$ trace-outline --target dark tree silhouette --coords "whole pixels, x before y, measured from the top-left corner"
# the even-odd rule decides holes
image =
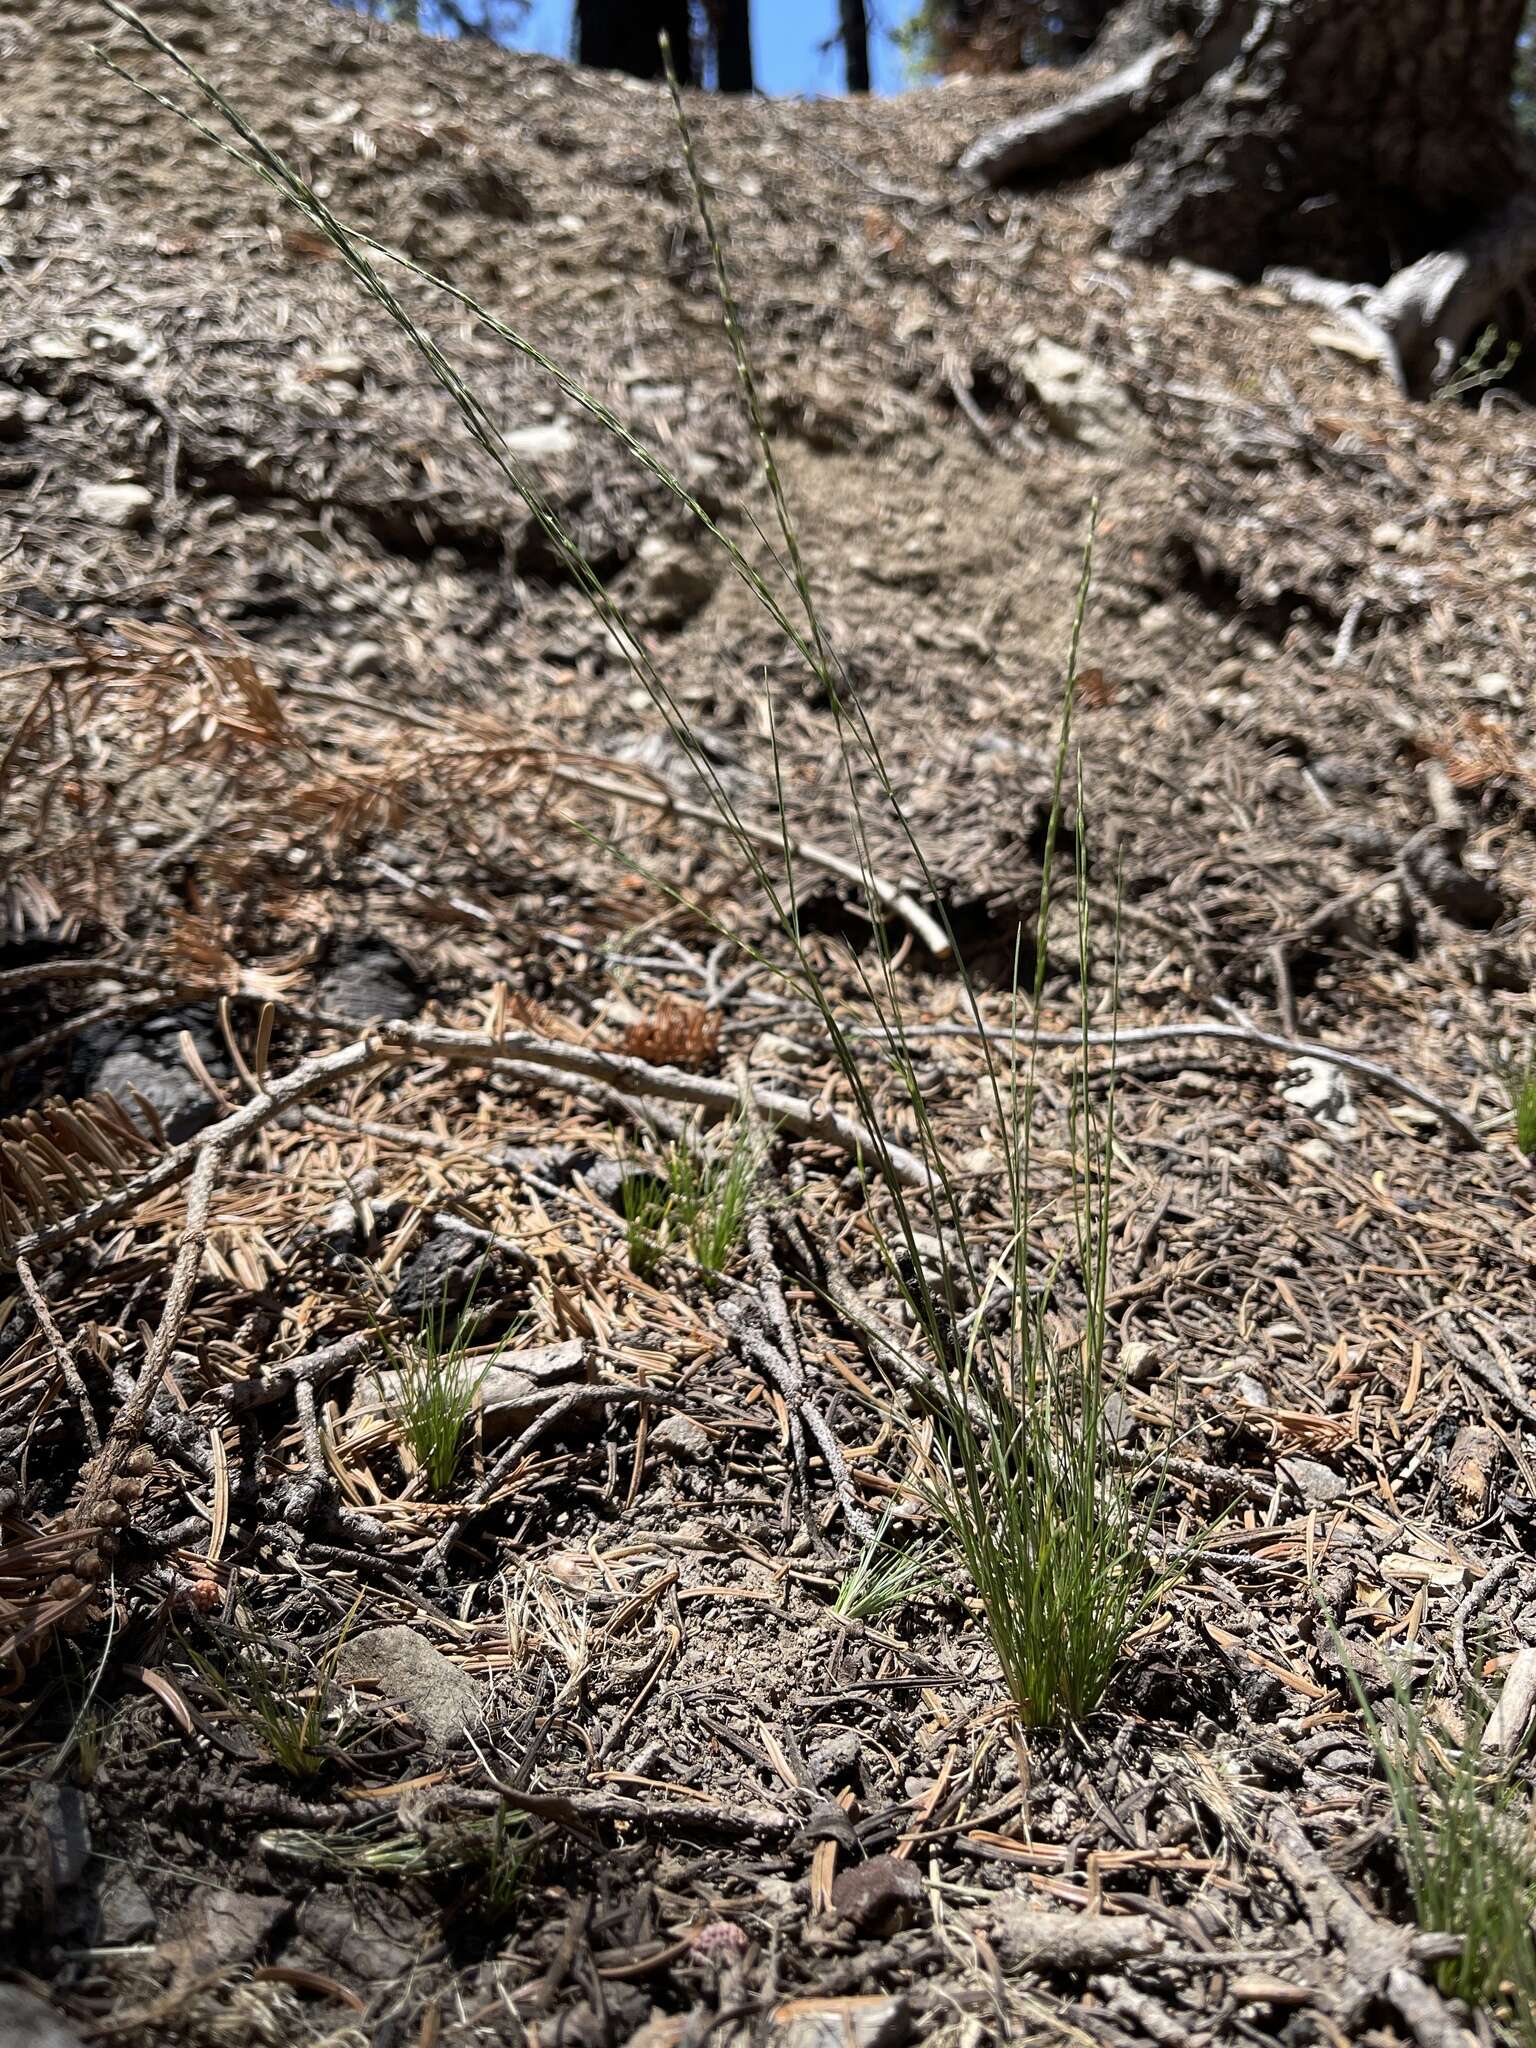
[[[1379,286],[1373,295],[1339,291],[1331,303],[1368,327],[1405,387],[1420,391],[1445,378],[1501,301],[1536,270],[1536,175],[1511,102],[1525,0],[1127,0],[1110,17],[1092,55],[1115,65],[1063,101],[981,138],[962,157],[962,167],[994,184],[1080,162],[1129,156],[1135,172],[1120,201],[1112,239],[1121,251],[1159,260],[1178,255],[1246,277],[1278,265],[1312,275],[1299,281],[1309,296],[1329,301],[1324,279]]]
[[[639,78],[658,79],[664,75],[659,44],[663,30],[670,39],[674,66],[683,85],[694,83],[689,0],[576,0],[577,61],[586,66],[623,71]]]
[[[710,10],[716,53],[716,73],[718,90],[723,93],[750,93],[754,89],[749,0],[716,0]]]
[[[865,0],[839,0],[841,39],[844,47],[847,91],[856,94],[869,93],[871,85],[868,20]]]

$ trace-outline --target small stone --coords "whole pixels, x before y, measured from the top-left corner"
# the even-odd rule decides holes
[[[807,1758],[811,1779],[818,1789],[832,1789],[857,1784],[862,1761],[862,1748],[858,1737],[852,1730],[844,1730],[814,1748]]]
[[[0,1986],[0,2039],[7,2048],[83,2048],[81,2037],[58,2016],[50,2005],[26,1991],[14,1986]]]
[[[489,1367],[480,1383],[477,1396],[483,1442],[487,1448],[524,1430],[547,1403],[549,1391],[580,1384],[588,1377],[585,1345],[579,1338],[501,1355],[506,1362]]]
[[[412,1922],[410,1906],[396,1894],[361,1885],[354,1890],[324,1888],[310,1893],[298,1906],[297,1928],[300,1944],[322,1962],[327,1971],[366,1986],[398,1985],[420,1960],[420,1928]]]
[[[118,1865],[103,1879],[98,1896],[97,1942],[106,1947],[129,1947],[151,1942],[157,1930],[157,1916],[152,1902],[130,1870]]]
[[[190,1974],[203,1975],[248,1964],[267,1949],[277,1928],[288,1912],[285,1900],[234,1891],[220,1886],[198,1890],[175,1924],[173,1936],[162,1951]]]
[[[82,516],[98,524],[124,530],[140,530],[148,524],[154,503],[153,494],[142,485],[131,483],[115,484],[86,484],[78,487],[77,502]]]
[[[1288,1071],[1288,1082],[1278,1090],[1285,1101],[1314,1117],[1332,1139],[1348,1141],[1356,1135],[1358,1115],[1344,1071],[1325,1058],[1303,1055],[1293,1061]]]
[[[675,1413],[666,1417],[650,1434],[648,1441],[653,1450],[682,1464],[702,1463],[711,1455],[712,1441],[702,1426],[689,1417]]]
[[[363,358],[346,349],[336,349],[316,358],[310,368],[310,375],[316,380],[339,383],[360,390],[366,380],[367,366]]]
[[[336,1672],[341,1681],[372,1679],[384,1697],[403,1707],[434,1742],[444,1745],[481,1720],[483,1711],[480,1692],[472,1679],[417,1631],[401,1624],[368,1631],[344,1643]]]
[[[641,590],[640,602],[648,623],[655,625],[678,625],[697,613],[712,597],[719,581],[718,568],[698,549],[674,542],[661,535],[649,535],[638,549]]]
[[[178,1143],[202,1130],[219,1115],[218,1107],[180,1061],[159,1060],[136,1048],[128,1047],[111,1053],[98,1069],[92,1083],[93,1092],[111,1093],[131,1114],[135,1114],[135,1096],[148,1105],[173,1143]]]
[[[80,1792],[74,1787],[46,1784],[35,1787],[30,1802],[32,1812],[46,1838],[49,1855],[51,1887],[56,1894],[68,1890],[79,1882],[92,1852],[91,1840],[84,1801]]]
[[[837,1917],[850,1923],[859,1933],[885,1936],[907,1923],[923,1902],[924,1888],[921,1872],[909,1860],[883,1854],[843,1869],[832,1883],[832,1908]]]
[[[505,437],[506,448],[514,457],[529,461],[550,460],[572,454],[578,446],[578,438],[569,420],[562,417],[549,422],[536,424],[511,431]]]
[[[1351,1490],[1347,1480],[1319,1461],[1299,1456],[1287,1456],[1278,1462],[1277,1470],[1309,1504],[1324,1505],[1340,1498]]]
[[[900,2048],[912,2032],[912,2014],[906,1999],[897,1996],[876,1994],[835,1998],[814,1996],[786,2001],[771,2012],[773,2048]]]
[[[379,1020],[401,1021],[417,1015],[421,1007],[420,990],[403,956],[381,939],[344,943],[335,950],[330,966],[315,987],[319,1006],[355,1023]]]
[[[1052,432],[1066,440],[1091,449],[1125,454],[1149,437],[1145,416],[1109,371],[1085,354],[1053,339],[1021,329],[1014,335],[1009,366],[1030,388],[1044,412]]]
[[[350,679],[369,674],[383,673],[387,667],[387,651],[380,643],[365,640],[354,643],[348,650],[342,661],[341,668],[343,676]]]
[[[98,318],[92,321],[87,331],[87,339],[92,352],[114,362],[139,366],[153,359],[158,350],[148,331],[139,324]]]

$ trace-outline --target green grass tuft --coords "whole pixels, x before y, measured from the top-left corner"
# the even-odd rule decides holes
[[[1356,1689],[1391,1800],[1397,1846],[1421,1930],[1460,1937],[1461,1952],[1434,1965],[1438,1988],[1485,2014],[1497,2040],[1536,2048],[1536,1801],[1526,1756],[1484,1758],[1479,1750],[1487,1712],[1471,1692],[1464,1703],[1462,1738],[1446,1742],[1400,1685],[1395,1692],[1392,1727],[1372,1712],[1356,1680]]]
[[[679,1141],[659,1160],[641,1158],[631,1161],[621,1184],[620,1196],[630,1268],[640,1279],[654,1281],[670,1244],[685,1241],[698,1268],[713,1279],[722,1273],[745,1231],[758,1173],[759,1150],[748,1122],[742,1118],[731,1129],[722,1152],[705,1153],[695,1139]]]
[[[336,1668],[351,1620],[350,1614],[332,1646],[314,1666],[295,1652],[276,1649],[259,1634],[250,1619],[244,1620],[227,1653],[216,1659],[188,1646],[191,1662],[217,1701],[283,1775],[299,1783],[317,1778],[335,1755],[335,1744],[327,1735]]]
[[[844,1577],[832,1604],[834,1613],[843,1620],[875,1623],[913,1600],[939,1590],[941,1583],[932,1546],[920,1543],[901,1548],[888,1540],[892,1517],[888,1508],[848,1574]]]
[[[436,1307],[425,1314],[417,1331],[403,1336],[379,1325],[380,1343],[396,1383],[388,1401],[390,1413],[431,1494],[447,1495],[456,1478],[478,1390],[497,1354],[482,1363],[470,1355],[476,1320],[472,1312],[474,1291],[456,1316],[448,1310],[445,1290]]]

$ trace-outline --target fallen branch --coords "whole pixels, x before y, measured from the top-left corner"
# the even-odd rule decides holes
[[[150,1343],[132,1395],[116,1415],[100,1453],[86,1469],[74,1518],[83,1524],[94,1520],[107,1502],[114,1481],[122,1474],[125,1460],[142,1439],[151,1407],[160,1387],[184,1319],[206,1245],[208,1217],[213,1188],[231,1140],[207,1144],[197,1157],[188,1194],[186,1218],[161,1319]]]
[[[1455,1108],[1414,1081],[1373,1059],[1324,1043],[1267,1032],[1252,1024],[1205,1021],[1103,1031],[1044,1033],[1017,1033],[1004,1028],[962,1024],[909,1027],[903,1035],[910,1039],[939,1036],[985,1038],[993,1042],[1011,1045],[1022,1039],[1029,1045],[1048,1049],[1125,1048],[1192,1039],[1223,1040],[1256,1044],[1295,1058],[1316,1058],[1372,1081],[1431,1112],[1457,1143],[1468,1149],[1484,1149],[1484,1140],[1475,1127]],[[850,1035],[884,1037],[879,1030],[860,1030]]]
[[[1279,1804],[1271,1812],[1267,1838],[1273,1860],[1306,1908],[1316,1907],[1344,1952],[1353,1995],[1339,2003],[1334,2015],[1350,2032],[1372,1999],[1381,1998],[1394,2006],[1422,2048],[1465,2048],[1466,2036],[1439,1994],[1415,1969],[1410,1936],[1377,1920],[1347,1889],[1307,1838],[1296,1815]]]
[[[515,1030],[495,1035],[398,1022],[337,1050],[311,1058],[202,1133],[170,1149],[150,1166],[79,1210],[16,1239],[0,1253],[0,1266],[57,1249],[124,1217],[150,1198],[185,1179],[211,1151],[226,1152],[285,1111],[328,1087],[418,1054],[517,1073],[521,1079],[554,1085],[564,1076],[609,1084],[632,1096],[652,1095],[730,1116],[739,1108],[739,1094],[731,1084],[619,1054]],[[830,1146],[872,1164],[894,1182],[917,1190],[929,1186],[930,1169],[918,1155],[889,1141],[857,1119],[776,1090],[754,1090],[753,1105],[778,1130]]]

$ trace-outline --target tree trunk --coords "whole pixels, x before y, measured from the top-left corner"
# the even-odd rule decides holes
[[[664,30],[670,40],[673,63],[681,84],[694,83],[689,0],[576,0],[577,61],[583,65],[626,72],[638,78],[658,79],[665,75],[660,53],[660,36]]]
[[[1327,274],[1379,281],[1424,253],[1457,240],[1519,190],[1527,164],[1510,105],[1516,46],[1526,0],[1132,0],[1111,20],[1098,48],[1132,61],[1064,105],[981,139],[962,161],[992,183],[1040,167],[1088,143],[1132,156],[1137,171],[1114,224],[1114,244],[1124,252],[1157,258],[1179,255],[1248,277],[1273,264],[1295,264]]]
[[[871,87],[867,9],[864,0],[840,0],[840,32],[845,54],[847,91],[852,94],[867,94]]]
[[[749,12],[749,0],[719,0],[716,22],[717,89],[723,93],[752,93],[754,85]]]
[[[1460,239],[1485,214],[1510,199],[1523,180],[1523,156],[1511,109],[1514,60],[1525,0],[1239,0],[1223,10],[1228,39],[1234,25],[1246,31],[1234,59],[1223,63],[1171,119],[1147,132],[1133,158],[1140,173],[1121,207],[1113,238],[1120,250],[1161,258],[1177,253],[1242,276],[1275,263],[1298,263],[1325,274],[1380,280],[1426,252]],[[1223,34],[1218,20],[1205,33],[1212,41]]]
[[[993,183],[1054,167],[1087,150],[1132,161],[1135,171],[1115,217],[1111,240],[1118,250],[1152,260],[1179,256],[1250,279],[1278,265],[1371,284],[1394,280],[1368,310],[1387,358],[1407,388],[1422,389],[1446,375],[1446,350],[1530,270],[1532,156],[1511,111],[1512,83],[1526,0],[1129,0],[1111,19],[1094,51],[1120,63],[1078,94],[980,139],[963,156],[961,166]]]

